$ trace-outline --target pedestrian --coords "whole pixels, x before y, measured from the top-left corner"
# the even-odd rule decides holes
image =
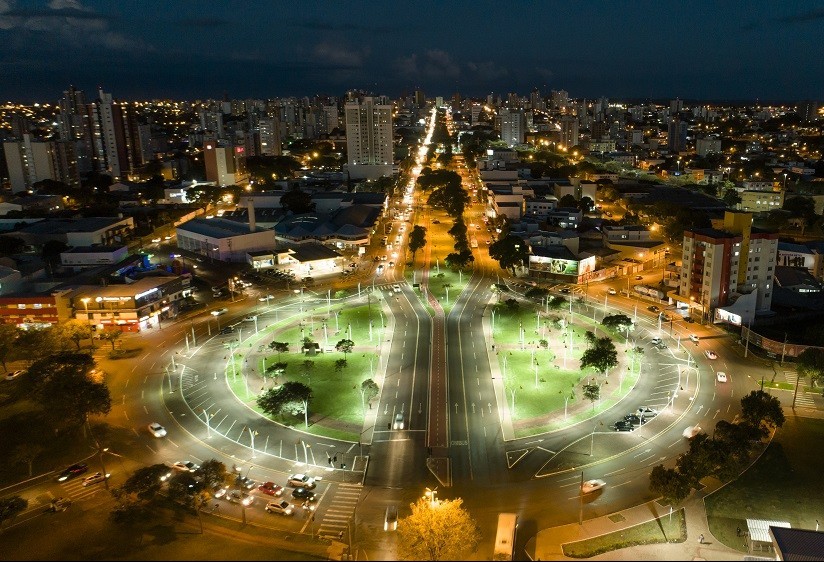
[[[704,544],[704,536],[705,535],[701,534],[699,536],[699,544]]]
[[[341,540],[342,542],[343,536],[343,531],[340,531],[339,534],[339,540]]]
[[[736,530],[736,534],[739,538],[741,535],[741,529],[739,525]]]

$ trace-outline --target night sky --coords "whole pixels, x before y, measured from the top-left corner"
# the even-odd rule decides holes
[[[91,93],[99,84],[120,99],[266,98],[284,96],[341,95],[348,89],[362,89],[393,96],[421,87],[428,97],[516,92],[525,96],[534,88],[567,90],[572,98],[606,96],[612,99],[795,100],[824,98],[824,4],[817,2],[744,1],[700,2],[634,1],[438,2],[294,1],[0,0],[0,100],[55,102],[70,83]]]

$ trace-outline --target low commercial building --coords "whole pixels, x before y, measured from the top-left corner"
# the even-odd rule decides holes
[[[26,244],[39,247],[50,241],[60,241],[70,246],[112,245],[124,243],[131,239],[134,229],[134,221],[132,217],[88,217],[86,218],[48,218],[27,224],[18,229],[2,233],[2,235],[15,237],[23,239]]]
[[[41,293],[27,293],[23,292],[7,294],[0,297],[0,323],[12,325],[23,328],[41,328],[66,322],[72,318],[73,312],[69,296],[72,292],[71,288],[56,291]]]
[[[234,262],[245,262],[248,252],[275,248],[276,242],[274,230],[259,228],[254,223],[246,224],[220,218],[196,218],[177,227],[176,232],[177,244],[180,249],[192,252],[214,260]]]
[[[343,271],[343,256],[333,249],[318,243],[306,243],[269,252],[264,251],[249,253],[247,259],[254,269],[267,269],[275,267],[282,271],[291,273],[298,279],[309,277],[321,277]]]
[[[65,267],[75,270],[97,267],[101,265],[110,265],[119,263],[128,256],[128,246],[84,246],[69,249],[60,254],[61,264]]]

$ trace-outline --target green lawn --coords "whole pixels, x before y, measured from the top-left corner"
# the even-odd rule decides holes
[[[446,315],[452,308],[457,298],[466,286],[471,276],[471,272],[460,274],[441,263],[440,274],[434,266],[430,271],[429,289],[433,296],[439,300]],[[448,284],[449,301],[446,300],[447,286]]]
[[[571,558],[586,558],[628,547],[640,545],[679,542],[683,542],[687,539],[684,509],[673,512],[672,517],[668,515],[654,520],[589,539],[568,543],[562,545],[564,555]]]
[[[822,518],[821,507],[824,503],[824,493],[820,485],[821,461],[818,446],[824,439],[824,420],[788,416],[786,423],[776,434],[775,438],[755,464],[735,481],[706,498],[705,502],[710,530],[717,539],[727,546],[746,552],[743,539],[736,536],[736,527],[746,531],[746,518],[787,521],[795,528],[815,529],[815,521]]]

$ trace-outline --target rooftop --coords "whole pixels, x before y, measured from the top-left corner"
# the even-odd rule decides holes
[[[201,218],[195,218],[177,227],[177,229],[217,239],[229,238],[246,235],[250,233],[249,224],[216,217],[211,219]],[[262,232],[267,229],[256,227],[255,232]]]

